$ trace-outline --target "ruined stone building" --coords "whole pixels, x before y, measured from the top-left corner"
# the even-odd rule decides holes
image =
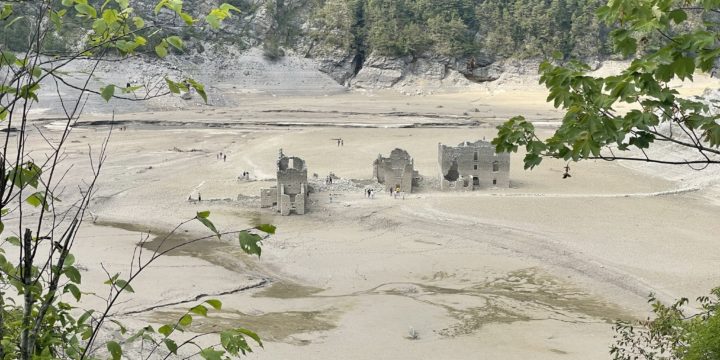
[[[494,144],[481,140],[473,143],[465,142],[454,147],[438,144],[438,150],[440,173],[440,189],[445,190],[473,190],[492,187],[510,187],[509,177],[510,159],[510,153],[496,153]]]
[[[284,155],[281,148],[279,154],[279,158],[277,162],[277,186],[267,189],[261,189],[261,208],[268,208],[276,206],[279,213],[284,216],[290,215],[291,212],[301,215],[305,213],[308,194],[308,189],[307,170],[305,162],[301,159],[297,157],[288,157]]]
[[[400,191],[408,193],[412,192],[413,187],[417,186],[418,173],[414,169],[414,162],[411,156],[404,150],[397,148],[391,152],[389,157],[384,157],[381,155],[374,161],[373,166],[374,169],[373,176],[379,183],[385,185],[386,190],[400,188]]]

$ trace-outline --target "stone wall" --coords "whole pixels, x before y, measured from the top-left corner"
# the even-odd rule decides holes
[[[438,159],[440,171],[439,177],[441,189],[466,191],[494,187],[509,187],[510,153],[495,153],[495,147],[487,141],[481,140],[474,143],[464,142],[455,147],[438,144]]]
[[[261,189],[261,208],[269,208],[275,206],[277,203],[278,198],[277,193],[277,188],[271,188],[269,189]]]
[[[414,169],[414,162],[411,156],[404,150],[397,148],[391,152],[390,157],[384,157],[380,154],[373,164],[374,169],[373,174],[374,178],[380,183],[384,185],[386,190],[400,188],[400,191],[409,193],[412,192],[417,180],[418,174]]]
[[[302,216],[306,211],[306,199],[308,195],[308,190],[307,169],[304,160],[296,157],[286,157],[280,149],[277,165],[277,184],[275,188],[261,190],[261,207],[265,208],[277,206],[277,210],[281,215],[286,216],[293,212]]]

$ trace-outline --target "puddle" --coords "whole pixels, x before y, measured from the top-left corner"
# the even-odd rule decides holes
[[[553,319],[569,322],[587,323],[592,322],[602,322],[611,323],[618,319],[631,319],[632,317],[618,307],[586,293],[579,291],[572,286],[533,268],[510,272],[504,276],[480,284],[465,288],[452,288],[416,283],[393,283],[381,285],[364,293],[369,295],[378,294],[402,296],[436,306],[444,308],[452,318],[456,319],[456,323],[447,328],[437,330],[438,334],[449,337],[467,335],[477,331],[487,324],[506,324],[514,322]],[[444,279],[445,275],[432,277]]]
[[[234,238],[230,237],[226,240],[219,240],[214,237],[193,242],[168,252],[165,256],[186,256],[198,258],[231,271],[245,273],[252,270],[257,270],[257,266],[241,249]],[[141,245],[145,250],[144,259],[149,259],[151,252],[168,250],[194,239],[182,231],[166,238],[168,232],[146,226],[128,223],[99,221],[94,225],[111,227],[139,233],[150,233],[150,239]]]
[[[249,212],[245,212],[241,214],[241,216],[247,218],[251,227],[253,227],[264,224],[276,224],[276,215],[270,211],[251,211]]]
[[[334,329],[337,315],[331,310],[326,312],[316,311],[305,312],[301,311],[275,312],[253,315],[240,312],[233,312],[223,311],[210,315],[206,318],[194,315],[193,322],[188,331],[210,333],[235,328],[246,328],[257,332],[263,341],[285,342],[297,345],[305,345],[311,342],[294,338],[294,335],[313,332],[328,331]],[[149,321],[160,323],[174,323],[185,313],[178,311],[158,311],[147,317]]]
[[[275,282],[270,286],[265,288],[260,291],[253,294],[252,297],[260,297],[282,299],[293,299],[310,297],[322,291],[322,289],[284,282]]]
[[[512,300],[524,304],[529,304],[559,313],[573,313],[582,317],[600,319],[610,323],[618,319],[632,319],[630,315],[617,306],[608,303],[581,291],[563,282],[558,279],[542,273],[538,269],[530,268],[509,273],[486,284],[472,287],[469,291],[481,294],[492,295]]]

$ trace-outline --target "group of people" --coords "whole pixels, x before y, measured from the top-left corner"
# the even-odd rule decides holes
[[[402,192],[400,187],[390,187],[388,189],[390,196],[395,198],[396,199],[400,197],[404,200],[405,198],[405,193],[403,190]],[[364,192],[365,193],[365,197],[369,199],[374,199],[375,195],[375,190],[372,188],[366,188]]]
[[[222,153],[221,151],[216,157],[219,160],[223,160],[225,162],[227,158],[227,155]]]
[[[197,195],[198,195],[197,200],[196,200],[192,198],[192,194],[188,196],[188,202],[197,201],[202,201],[202,198],[200,192],[198,192]]]
[[[390,187],[389,189],[390,195],[396,199],[399,197],[401,197],[404,201],[405,197],[405,192],[401,190],[400,186],[398,186],[394,188]]]
[[[249,180],[250,176],[250,172],[246,171],[243,171],[242,176],[238,178],[240,179]]]

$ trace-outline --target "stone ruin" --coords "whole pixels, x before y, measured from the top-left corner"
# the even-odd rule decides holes
[[[297,157],[289,157],[284,155],[281,148],[279,154],[279,158],[277,162],[277,186],[267,189],[261,189],[261,208],[270,208],[276,206],[278,212],[284,216],[288,216],[292,212],[299,215],[305,214],[307,201],[309,192],[308,187],[307,168],[304,160]]]
[[[484,139],[473,143],[465,142],[455,147],[438,144],[438,150],[440,173],[440,190],[460,190],[468,191],[492,187],[509,187],[510,153],[496,153],[494,145]]]
[[[419,174],[414,169],[414,161],[407,151],[397,148],[391,152],[389,157],[384,157],[381,155],[374,161],[373,166],[374,171],[373,176],[379,183],[385,185],[385,190],[400,188],[400,192],[412,193],[413,187],[417,186]]]

